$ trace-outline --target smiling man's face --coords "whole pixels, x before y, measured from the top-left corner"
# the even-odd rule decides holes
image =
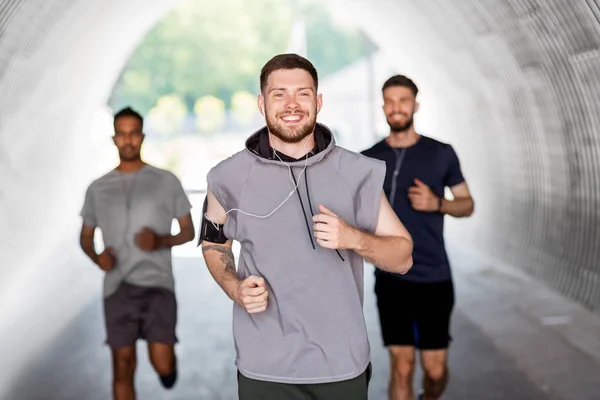
[[[288,143],[297,143],[312,133],[316,124],[316,118],[322,104],[322,96],[317,94],[311,74],[303,69],[280,69],[274,71],[269,75],[264,93],[259,98],[259,107],[263,106],[267,125],[269,132],[282,141]]]
[[[414,115],[418,109],[418,105],[414,93],[410,88],[402,86],[391,86],[383,90],[383,97],[384,103],[383,108],[387,122],[390,127],[392,133],[400,133],[404,132],[414,125]]]

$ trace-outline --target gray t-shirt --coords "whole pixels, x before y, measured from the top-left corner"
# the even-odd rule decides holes
[[[85,225],[101,229],[105,247],[113,247],[116,255],[116,267],[105,274],[104,287],[104,298],[113,293],[123,281],[136,285],[150,287],[161,287],[174,291],[174,281],[171,262],[171,251],[168,247],[149,252],[141,250],[135,243],[135,234],[146,226],[159,235],[171,234],[173,219],[182,217],[190,213],[191,205],[179,180],[170,172],[146,164],[143,168],[133,173],[124,173],[114,170],[93,182],[87,190],[83,207],[80,214]]]
[[[211,169],[207,177],[209,187],[220,204],[227,210],[240,208],[244,213],[235,211],[229,213],[223,229],[226,236],[241,243],[237,275],[241,280],[251,275],[263,277],[270,292],[266,312],[250,314],[234,303],[233,330],[239,371],[248,378],[281,383],[312,384],[348,380],[360,375],[367,367],[370,360],[370,348],[363,313],[363,258],[351,250],[339,250],[340,255],[319,245],[312,246],[312,214],[319,214],[318,205],[323,204],[351,225],[372,233],[376,229],[386,163],[337,147],[329,131],[319,125],[315,133],[330,139],[328,147],[306,160],[288,162],[299,185],[298,191],[273,213],[294,187],[288,167],[283,162],[266,159],[256,154],[251,147],[234,155]],[[258,218],[244,214],[249,213],[266,217]]]

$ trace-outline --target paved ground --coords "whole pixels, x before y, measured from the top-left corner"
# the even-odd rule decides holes
[[[451,382],[444,399],[532,399],[568,400],[600,399],[600,328],[600,319],[524,277],[499,268],[486,266],[476,256],[454,252],[453,256],[458,299],[452,330],[455,339],[451,353]],[[149,366],[143,343],[138,344],[140,359],[136,382],[139,400],[190,399],[231,400],[236,399],[236,387],[233,345],[231,338],[231,305],[207,272],[203,262],[198,258],[179,257],[175,262],[180,308],[179,338],[180,380],[172,392],[163,391]],[[100,302],[99,297],[90,302],[63,332],[59,339],[35,360],[23,373],[12,389],[9,400],[92,400],[109,399],[109,359],[107,350],[102,343],[104,335]],[[366,269],[367,292],[365,310],[372,345],[374,373],[369,398],[376,400],[385,400],[388,369],[387,354],[381,346],[374,298],[372,294],[372,267]],[[551,311],[560,307],[561,315]],[[179,255],[194,251],[190,248]]]

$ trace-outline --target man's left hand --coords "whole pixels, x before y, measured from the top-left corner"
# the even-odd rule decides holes
[[[415,186],[410,187],[408,196],[411,202],[412,207],[417,211],[430,212],[434,212],[439,211],[440,205],[439,198],[428,186],[418,179],[414,178]]]
[[[137,246],[141,249],[145,251],[151,251],[155,250],[160,247],[160,238],[154,231],[149,228],[145,227],[136,234],[135,239]]]
[[[319,205],[320,214],[315,215],[312,220],[316,223],[313,225],[314,235],[319,245],[326,248],[333,249],[351,249],[356,248],[357,234],[357,230],[349,225],[342,219],[330,210],[322,205]]]
[[[418,211],[432,212],[439,211],[440,205],[440,198],[436,196],[430,188],[425,184],[419,180],[415,178],[415,186],[411,186],[408,190],[408,197],[413,208]]]

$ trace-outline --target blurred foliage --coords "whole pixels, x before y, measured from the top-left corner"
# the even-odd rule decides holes
[[[247,127],[252,123],[257,111],[257,97],[246,91],[240,91],[233,94],[231,101],[231,111],[233,119],[238,126]]]
[[[171,135],[180,132],[184,125],[188,112],[186,105],[178,95],[173,94],[159,97],[155,106],[150,109],[146,118],[147,125],[150,130],[167,135]]]
[[[194,113],[196,117],[196,127],[198,131],[204,133],[213,132],[222,127],[225,121],[225,103],[220,99],[212,95],[208,95],[198,99],[194,106]]]
[[[156,105],[159,109],[173,105],[158,105],[158,101],[164,96],[176,95],[181,99],[187,110],[194,110],[198,99],[209,95],[223,99],[225,108],[236,107],[237,118],[245,119],[243,108],[234,94],[243,91],[257,94],[260,69],[271,57],[288,49],[294,18],[304,19],[306,24],[307,56],[316,66],[321,77],[334,72],[363,56],[368,48],[362,32],[335,22],[328,9],[322,2],[311,0],[223,0],[218,1],[196,0],[185,2],[168,14],[151,29],[134,51],[119,77],[108,103],[115,110],[130,105],[145,115]]]

